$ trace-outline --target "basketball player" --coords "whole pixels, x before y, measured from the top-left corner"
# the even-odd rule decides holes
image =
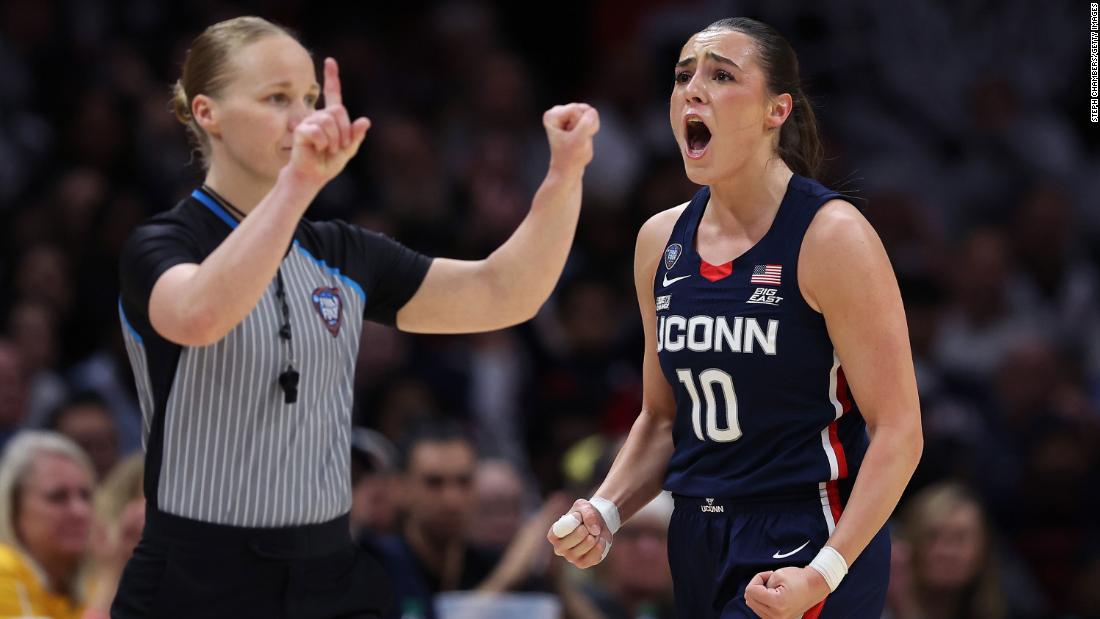
[[[754,617],[777,618],[878,619],[882,610],[889,571],[889,540],[885,525],[919,459],[922,443],[916,387],[900,294],[881,242],[864,217],[839,194],[813,180],[822,156],[813,111],[799,84],[797,57],[785,39],[772,28],[749,18],[718,21],[688,39],[675,66],[669,117],[690,179],[704,186],[691,201],[653,216],[639,231],[634,274],[646,336],[643,407],[608,476],[590,501],[582,500],[547,534],[557,553],[581,568],[597,564],[610,548],[613,531],[664,487],[674,493],[676,507],[668,535],[678,616],[696,619]]]
[[[592,155],[592,137],[599,127],[596,111],[583,103],[554,107],[543,116],[552,156],[549,170],[528,215],[511,238],[484,261],[429,259],[383,236],[342,222],[312,222],[301,218],[313,198],[356,154],[370,124],[364,117],[352,121],[342,103],[337,64],[330,58],[324,62],[324,108],[315,109],[321,93],[310,54],[285,30],[257,17],[242,17],[212,25],[191,44],[176,90],[176,112],[201,148],[207,168],[205,184],[174,208],[139,226],[125,245],[122,259],[120,313],[145,420],[147,517],[143,537],[124,573],[111,617],[281,617],[301,619],[376,617],[386,610],[389,587],[376,562],[355,548],[349,533],[352,382],[364,318],[395,325],[406,331],[444,333],[495,330],[530,319],[549,295],[568,255],[579,213],[582,174]]]

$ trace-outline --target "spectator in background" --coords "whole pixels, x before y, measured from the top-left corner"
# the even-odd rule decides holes
[[[133,454],[118,463],[96,491],[93,504],[95,521],[92,542],[92,560],[89,567],[88,607],[104,613],[98,617],[105,617],[116,592],[121,573],[139,541],[144,527],[145,503],[143,488],[144,459],[142,454]]]
[[[397,618],[404,607],[415,601],[433,618],[432,597],[442,591],[474,589],[490,574],[500,557],[498,552],[468,544],[466,540],[477,509],[474,479],[478,456],[473,442],[460,427],[452,423],[436,422],[412,431],[400,449],[401,498],[400,503],[401,522],[398,534],[378,541],[379,559],[392,578],[395,604],[390,614]]]
[[[7,324],[7,333],[19,353],[28,385],[27,408],[27,426],[40,427],[52,410],[64,402],[67,395],[67,386],[55,370],[59,361],[58,339],[59,327],[55,312],[50,304],[41,299],[22,298],[12,307]]]
[[[937,484],[924,489],[913,497],[904,510],[901,537],[893,564],[887,604],[888,615],[894,619],[1005,619],[1031,616],[1012,604],[1010,593],[1004,586],[991,534],[982,506],[968,490],[957,484]]]
[[[70,368],[65,375],[71,392],[92,392],[101,397],[107,410],[111,413],[114,426],[118,436],[119,454],[127,454],[142,448],[142,415],[133,386],[132,373],[127,359],[119,324],[114,321],[109,335],[104,334],[108,342],[96,352]]]
[[[9,341],[0,339],[0,449],[20,429],[25,417],[27,388],[23,372],[21,360],[17,350]]]
[[[60,247],[46,243],[39,243],[28,247],[16,266],[14,285],[18,299],[43,302],[49,306],[58,320],[63,321],[69,317],[72,307],[75,287],[71,273],[70,259]]]
[[[411,429],[431,422],[440,407],[434,390],[426,381],[413,374],[401,371],[396,371],[381,381],[380,388],[371,394],[372,406],[366,407],[370,413],[369,425],[375,428],[389,440],[400,445]]]
[[[545,487],[561,487],[559,460],[562,453],[578,441],[597,432],[626,432],[640,405],[640,379],[636,364],[630,360],[621,344],[629,335],[628,328],[637,326],[633,317],[626,319],[621,295],[606,281],[594,275],[580,275],[564,282],[557,296],[557,322],[545,323],[541,339],[547,353],[535,369],[536,381],[534,403],[535,413],[528,428],[527,442],[533,468]]]
[[[1069,611],[1070,595],[1087,567],[1089,553],[1100,540],[1096,534],[1097,513],[1100,506],[1095,490],[1100,484],[1100,434],[1095,420],[1048,416],[1035,421],[1015,457],[1022,460],[1022,473],[1012,492],[996,505],[996,520],[1022,557],[1026,559],[1035,577],[1056,611]]]
[[[672,578],[667,554],[668,530],[674,506],[670,493],[662,492],[623,525],[615,536],[615,549],[598,568],[597,581],[586,588],[585,592],[607,619],[669,619],[675,616],[673,601]]]
[[[355,428],[352,432],[352,454],[351,461],[352,503],[349,518],[353,537],[372,548],[377,536],[395,533],[397,493],[399,489],[396,473],[396,449],[386,438],[376,431],[363,428]]]
[[[478,464],[476,448],[470,436],[454,422],[438,421],[411,430],[399,451],[401,521],[398,535],[380,539],[376,545],[380,560],[392,579],[395,603],[390,616],[397,617],[415,607],[429,619],[435,617],[434,599],[438,593],[460,591],[490,593],[551,590],[562,595],[565,608],[589,606],[557,576],[550,582],[541,576],[549,560],[549,549],[543,542],[545,530],[568,504],[563,496],[555,496],[520,526],[518,521],[511,537],[494,536],[502,545],[484,545],[470,541],[473,530],[493,527],[495,518],[491,512],[498,506],[481,504],[475,486]]]
[[[55,431],[69,438],[78,444],[90,458],[99,479],[106,479],[120,457],[117,433],[112,415],[102,397],[93,392],[81,392],[73,395],[52,414],[45,425],[45,429]]]
[[[1072,600],[1070,604],[1070,612],[1079,617],[1100,617],[1100,544],[1094,543],[1092,547],[1076,571],[1075,581],[1072,587]]]
[[[1023,318],[1012,314],[1008,296],[1010,260],[1008,244],[1003,232],[994,228],[982,228],[971,233],[961,245],[949,273],[954,302],[944,314],[938,332],[935,349],[936,361],[946,371],[960,378],[981,384],[991,379],[1000,361],[1014,342],[1022,335],[1033,332],[1033,326]]]
[[[1028,456],[1036,452],[1038,439],[1046,434],[1052,424],[1089,416],[1085,397],[1068,376],[1062,359],[1049,341],[1037,336],[1022,337],[1006,349],[997,367],[992,387],[992,399],[987,415],[990,426],[981,452],[982,471],[979,480],[983,496],[988,497],[997,521],[1008,532],[1020,525],[1030,524],[1018,502],[1028,491],[1024,486]],[[1047,506],[1033,505],[1040,512]]]
[[[79,571],[88,558],[92,515],[91,498],[94,485],[94,474],[90,461],[75,443],[55,433],[27,431],[11,441],[0,460],[0,616],[47,616],[56,619],[77,619],[84,610]]]
[[[520,474],[510,462],[499,459],[483,459],[477,466],[474,482],[475,492],[479,515],[477,526],[470,527],[467,539],[473,544],[503,550],[514,539],[524,520],[524,485]]]
[[[898,550],[909,557],[904,575],[898,572],[896,562],[888,596],[888,607],[897,619],[953,619],[961,616],[976,619],[1004,619],[1008,616],[996,562],[992,560],[991,542],[981,506],[964,488],[954,485],[938,485],[928,487],[913,498],[905,510],[902,539]]]
[[[1010,281],[1009,298],[1013,310],[1043,328],[1043,333],[1057,345],[1067,347],[1088,362],[1088,369],[1094,378],[1100,375],[1100,280],[1097,269],[1089,260],[1074,233],[1070,197],[1061,186],[1046,183],[1037,185],[1024,195],[1020,205],[1012,217],[1011,240],[1017,269]]]

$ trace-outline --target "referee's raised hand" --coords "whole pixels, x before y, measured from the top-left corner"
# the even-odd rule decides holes
[[[371,123],[366,117],[361,117],[352,122],[342,102],[341,88],[337,63],[334,58],[326,58],[324,64],[323,90],[324,96],[324,108],[316,110],[303,119],[294,130],[294,140],[289,166],[298,178],[322,186],[341,172],[347,163],[357,152]]]

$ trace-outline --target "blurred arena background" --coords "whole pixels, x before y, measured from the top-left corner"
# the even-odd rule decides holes
[[[141,420],[116,317],[119,247],[137,222],[174,205],[201,180],[182,128],[169,111],[169,91],[190,40],[208,24],[240,14],[259,14],[298,31],[315,54],[339,59],[347,108],[374,121],[361,153],[311,207],[310,218],[342,218],[384,232],[430,255],[481,258],[507,237],[523,216],[549,157],[540,116],[552,104],[580,99],[597,107],[603,123],[588,172],[580,228],[565,276],[537,319],[518,328],[476,336],[416,337],[368,324],[357,373],[355,420],[378,433],[357,435],[357,512],[364,536],[397,534],[416,499],[393,451],[419,423],[453,420],[475,436],[482,465],[447,508],[467,519],[458,536],[527,557],[506,588],[586,595],[609,617],[662,616],[670,586],[660,530],[642,530],[590,578],[547,567],[545,527],[523,547],[523,523],[546,502],[587,495],[640,406],[642,335],[631,275],[635,233],[649,215],[687,200],[693,193],[667,123],[673,64],[687,36],[718,18],[743,14],[773,24],[793,42],[824,133],[828,162],[823,181],[847,193],[864,210],[885,242],[902,287],[918,375],[927,447],[896,518],[890,617],[1100,617],[1100,131],[1088,118],[1088,2],[960,0],[793,2],[630,1],[325,3],[304,1],[159,3],[136,0],[0,0],[0,444],[23,428],[48,427],[68,433],[89,452],[101,476],[140,448]],[[488,502],[494,506],[491,526],[469,517]],[[950,613],[929,601],[965,600]]]

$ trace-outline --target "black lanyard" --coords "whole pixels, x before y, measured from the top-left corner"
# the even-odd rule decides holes
[[[292,404],[297,401],[299,380],[300,376],[294,365],[294,353],[292,337],[289,306],[286,300],[286,293],[280,266],[276,274],[276,297],[280,306],[282,321],[278,333],[280,339],[286,341],[288,346],[288,356],[286,369],[278,377],[278,384],[283,390],[285,403]],[[239,222],[247,215],[235,207],[214,190],[204,184],[201,189],[213,198]]]

